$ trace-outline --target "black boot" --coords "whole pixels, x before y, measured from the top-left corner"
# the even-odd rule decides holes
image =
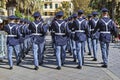
[[[12,67],[8,68],[11,70],[14,68]]]
[[[37,66],[35,66],[34,70],[38,70],[40,68]]]
[[[59,66],[55,69],[61,70],[61,67]]]
[[[101,67],[105,68],[109,67],[105,64],[104,63]]]
[[[17,63],[17,67],[21,62],[21,60],[20,59]]]
[[[76,68],[78,69],[82,69],[82,66],[78,65]]]
[[[89,55],[91,55],[90,51],[88,54]]]
[[[93,61],[97,61],[96,57],[95,59],[94,57]]]

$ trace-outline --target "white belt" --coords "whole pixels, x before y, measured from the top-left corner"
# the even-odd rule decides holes
[[[17,37],[17,35],[6,35],[9,37]]]
[[[70,32],[74,34],[76,32]]]
[[[65,33],[55,33],[55,35],[65,35]]]
[[[41,35],[43,34],[37,33],[32,33],[32,35]]]
[[[90,31],[94,31],[94,29],[90,29]]]
[[[54,33],[56,31],[50,31]]]
[[[74,32],[86,32],[83,30],[77,30]]]
[[[108,31],[102,31],[99,33],[111,33]]]

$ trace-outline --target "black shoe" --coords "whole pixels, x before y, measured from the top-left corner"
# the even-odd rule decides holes
[[[108,66],[104,64],[100,67],[107,68]]]
[[[60,64],[63,66],[64,66],[64,63]]]
[[[73,61],[73,62],[77,62],[75,58]]]
[[[25,57],[25,53],[22,57],[23,60]]]
[[[91,55],[90,51],[88,54],[89,55]]]
[[[70,51],[70,56],[72,56],[72,53]]]
[[[97,61],[96,57],[95,59],[94,57],[93,61]]]
[[[78,69],[82,69],[82,66],[78,65],[76,68]]]
[[[0,60],[0,62],[3,62],[3,60]]]
[[[8,68],[11,70],[14,68],[12,67]]]
[[[39,66],[43,65],[43,61],[39,63]]]
[[[104,62],[100,62],[100,64],[104,64]]]
[[[21,62],[21,60],[20,59],[17,63],[17,67]]]
[[[61,67],[59,66],[55,69],[61,70]]]
[[[39,68],[37,65],[34,69],[34,70],[38,70]]]

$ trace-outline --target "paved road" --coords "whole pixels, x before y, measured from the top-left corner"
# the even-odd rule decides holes
[[[51,47],[51,40],[50,36],[47,36],[46,39],[46,45],[45,58],[43,66],[40,66],[38,71],[33,70],[34,66],[33,65],[33,59],[31,51],[22,62],[19,66],[14,65],[14,69],[12,70],[7,69],[9,68],[9,67],[7,63],[7,59],[6,61],[5,59],[3,63],[0,63],[0,80],[120,80],[120,75],[119,77],[120,71],[120,44],[112,44],[111,42],[110,47],[109,63],[109,67],[107,69],[103,68],[100,67],[102,62],[100,49],[99,47],[98,58],[99,58],[97,62],[92,61],[93,58],[92,57],[87,55],[87,52],[85,55],[85,64],[82,69],[83,70],[76,69],[77,64],[73,62],[72,61],[72,56],[69,55],[69,53],[67,53],[67,56],[65,64],[62,68],[62,70],[56,70],[56,63],[55,56],[53,56],[54,51],[53,50]],[[86,48],[87,50],[87,47]]]

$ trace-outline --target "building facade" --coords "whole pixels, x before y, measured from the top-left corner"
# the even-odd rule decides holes
[[[43,6],[43,18],[46,20],[52,19],[55,15],[56,11],[56,9],[62,6],[61,2],[62,3],[64,1],[65,1],[69,2],[69,13],[72,13],[73,11],[73,5],[71,1],[73,0],[43,0],[44,5]]]
[[[6,4],[6,0],[0,0],[0,18],[4,20],[6,19],[7,15]]]

